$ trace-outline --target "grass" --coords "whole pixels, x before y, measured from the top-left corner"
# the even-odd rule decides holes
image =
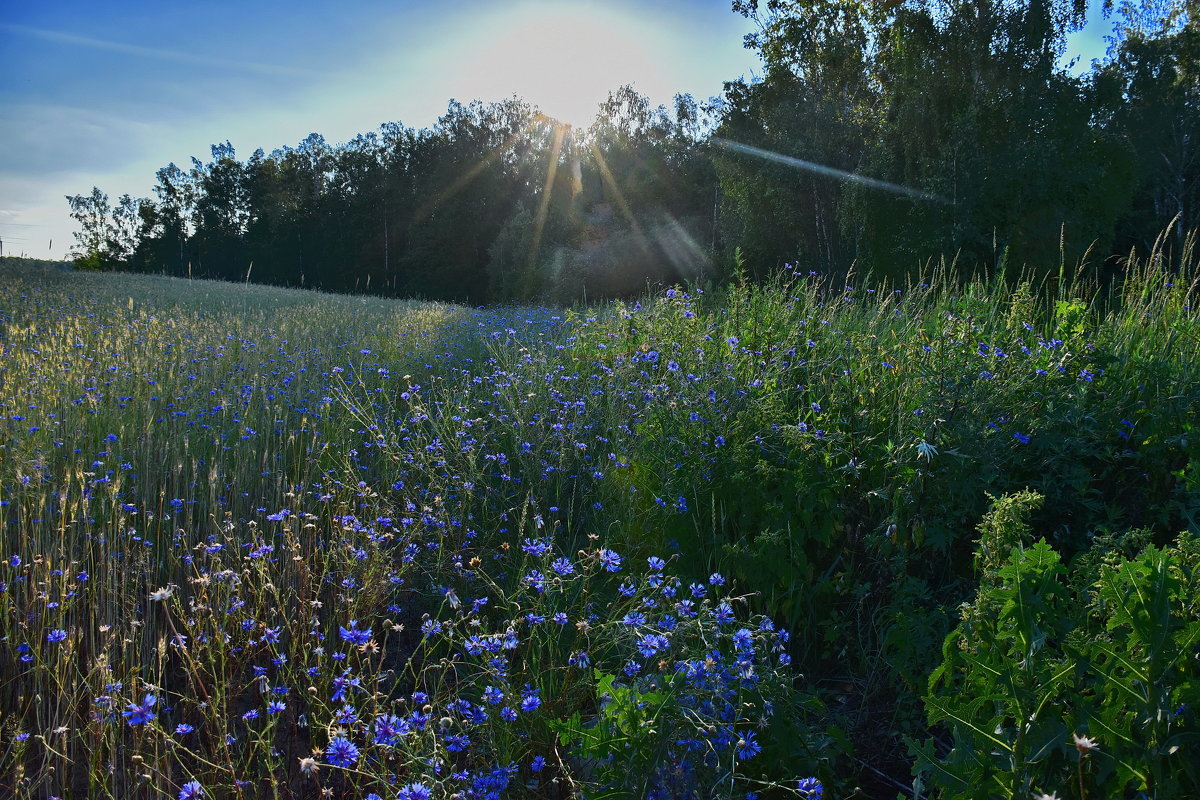
[[[831,792],[863,780],[891,793],[910,782],[904,739],[926,732],[921,697],[960,604],[977,588],[975,529],[995,497],[1031,489],[1047,500],[1030,522],[1068,559],[1090,553],[1098,536],[1137,529],[1162,546],[1200,514],[1200,334],[1190,273],[1169,273],[1154,256],[1131,268],[1125,286],[1102,296],[1066,286],[1050,297],[1025,284],[957,283],[941,274],[909,287],[845,286],[796,270],[769,285],[671,291],[642,301],[573,309],[462,307],[125,275],[0,271],[0,507],[6,563],[0,566],[0,785],[18,797],[295,797],[442,796],[676,795],[698,786],[716,796],[806,795],[819,777]]]

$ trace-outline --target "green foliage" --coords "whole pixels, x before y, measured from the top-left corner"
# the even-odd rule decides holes
[[[922,753],[923,780],[955,793],[977,776],[980,794],[1078,789],[1194,786],[1183,762],[1194,726],[1194,542],[1175,536],[1200,514],[1200,352],[1193,273],[1156,254],[1106,295],[1067,280],[1052,293],[1003,279],[959,281],[937,272],[902,288],[793,270],[773,281],[671,288],[655,296],[564,311],[524,307],[484,310],[158,278],[5,269],[0,412],[0,517],[20,563],[4,570],[5,703],[20,716],[0,729],[55,737],[65,725],[70,753],[30,738],[21,751],[26,796],[50,795],[72,761],[94,795],[134,786],[133,754],[155,766],[154,790],[177,795],[182,748],[166,722],[142,731],[122,722],[120,711],[142,700],[144,682],[162,687],[162,719],[204,721],[202,777],[223,793],[244,778],[299,795],[317,783],[295,772],[298,758],[330,743],[343,702],[330,700],[347,663],[374,680],[355,708],[383,715],[415,689],[484,707],[486,684],[515,697],[536,688],[544,705],[509,726],[472,727],[472,747],[516,768],[534,794],[573,779],[592,791],[671,751],[669,734],[712,727],[673,675],[714,653],[771,691],[737,687],[734,729],[704,734],[701,751],[723,754],[697,771],[721,791],[780,791],[781,776],[820,775],[831,793],[855,785],[890,794],[910,775],[904,740]],[[737,618],[771,617],[749,665],[713,614],[721,573]],[[241,718],[260,698],[254,666],[289,683],[287,722]],[[436,752],[469,721],[460,706],[441,706],[410,745]],[[353,619],[379,646],[312,646],[278,664],[268,628],[290,643],[338,638]],[[382,790],[382,778],[321,764],[323,786]],[[771,702],[761,754],[729,762],[730,751]],[[379,764],[411,781],[434,774],[415,748]],[[653,587],[637,566],[661,555],[678,581]],[[511,628],[518,640],[499,667],[471,636],[502,642]],[[597,548],[611,548],[627,559],[614,578],[598,566]],[[363,747],[378,747],[362,720],[348,726]],[[1100,743],[1081,763],[1071,733]],[[91,720],[95,696],[107,696],[108,723]],[[535,752],[551,764],[538,778],[526,765]],[[556,557],[572,558],[575,578],[553,571]],[[145,598],[175,584],[169,603]],[[218,759],[226,733],[241,744]],[[193,643],[181,649],[167,625]]]
[[[1194,707],[1200,696],[1200,672],[1193,656],[1200,636],[1200,608],[1196,600],[1198,556],[1196,536],[1182,533],[1173,546],[1160,549],[1149,545],[1133,558],[1102,551],[1098,579],[1084,586],[1072,585],[1058,553],[1043,539],[1029,546],[1026,519],[1041,497],[1025,493],[998,499],[982,525],[977,561],[981,569],[979,594],[963,608],[960,623],[944,644],[942,664],[932,672],[925,701],[930,723],[948,732],[950,752],[941,755],[937,739],[912,745],[918,774],[944,797],[1027,797],[1036,792],[1058,792],[1062,797],[1127,796],[1138,790],[1166,797],[1190,796],[1200,789],[1200,777],[1185,750],[1199,736]]]

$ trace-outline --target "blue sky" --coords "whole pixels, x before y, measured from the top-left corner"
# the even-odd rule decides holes
[[[156,170],[172,161],[186,167],[192,155],[208,161],[210,144],[231,140],[240,157],[297,143],[314,130],[334,144],[393,120],[424,128],[445,111],[449,98],[497,100],[515,93],[570,121],[583,121],[607,90],[631,82],[656,103],[668,103],[675,92],[686,91],[701,99],[721,93],[722,81],[755,73],[759,60],[740,43],[753,24],[731,11],[729,0],[526,0],[515,2],[411,0],[367,0],[363,2],[125,2],[0,0],[0,233],[6,253],[63,259],[74,243],[65,195],[87,193],[94,184],[111,195],[150,196]],[[1105,26],[1096,12],[1091,26],[1070,44],[1086,61],[1103,55]]]

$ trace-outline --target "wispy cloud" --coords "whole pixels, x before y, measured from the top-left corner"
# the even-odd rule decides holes
[[[58,43],[78,46],[141,57],[191,64],[242,70],[264,74],[314,78],[323,74],[313,70],[256,62],[217,58],[181,51],[156,48],[87,37],[65,32],[5,23],[0,23],[0,30],[15,34]]]

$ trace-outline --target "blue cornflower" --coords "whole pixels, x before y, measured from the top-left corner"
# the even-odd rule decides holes
[[[54,629],[47,634],[47,641],[53,643],[61,642],[67,638],[67,634],[65,630],[61,629]]]
[[[600,564],[609,572],[618,572],[621,568],[621,557],[615,552],[608,549],[601,549],[598,554]]]
[[[727,603],[723,602],[714,610],[714,616],[718,624],[727,624],[733,621],[734,617],[734,613],[732,607]]]
[[[1030,435],[1017,432],[1012,436],[1022,444],[1028,444],[1030,440]]]
[[[153,720],[156,715],[153,709],[157,702],[157,698],[154,694],[146,693],[141,704],[128,704],[128,710],[121,713],[127,720],[129,725],[140,725],[145,724]]]
[[[533,772],[540,772],[545,766],[545,757],[538,755],[531,760],[530,769]]]
[[[659,557],[651,556],[647,560],[650,569],[655,572],[661,572],[665,567],[665,561]]]
[[[539,570],[532,570],[523,578],[524,582],[540,594],[544,591],[544,585],[545,577]]]
[[[736,648],[740,651],[748,651],[753,649],[753,636],[750,630],[743,628],[733,634],[733,640]]]
[[[194,727],[192,725],[185,723],[181,723],[176,726],[174,733],[177,736],[184,736],[194,731]]]
[[[483,693],[483,698],[489,705],[496,705],[503,701],[504,697],[504,693],[498,688],[494,686],[488,686]]]
[[[358,719],[357,711],[354,707],[347,703],[339,710],[335,716],[336,721],[342,725],[353,725]]]
[[[709,578],[709,583],[714,586],[720,586],[724,585],[726,581],[725,577],[718,573],[712,573]]]
[[[342,676],[338,676],[333,679],[334,692],[331,697],[331,702],[337,702],[343,700],[349,691],[360,686],[361,678],[357,677],[350,677],[350,672],[348,669]]]
[[[201,784],[198,781],[192,780],[182,786],[178,796],[179,800],[197,800],[205,796],[205,792]]]
[[[500,713],[501,719],[507,722],[512,722],[516,720],[518,716],[516,712],[511,707],[505,706]]]
[[[388,746],[394,745],[399,737],[407,730],[407,724],[394,714],[378,715],[375,720],[373,742],[377,744]]]
[[[757,743],[755,735],[752,731],[747,731],[737,743],[736,748],[737,757],[742,760],[750,759],[761,752],[761,746]]]
[[[797,789],[801,796],[805,800],[822,800],[823,796],[823,783],[814,777],[809,777],[798,781]]]
[[[522,547],[523,551],[537,557],[541,557],[552,549],[552,544],[550,540],[546,539],[541,539],[535,540],[526,538]]]
[[[341,638],[351,644],[357,645],[366,644],[370,639],[373,631],[369,628],[362,630],[357,630],[358,620],[351,620],[348,627],[343,627],[339,626],[339,634]]]
[[[344,737],[339,736],[332,740],[325,752],[326,758],[330,764],[340,767],[350,767],[357,761],[359,754],[358,747]]]
[[[400,787],[396,800],[430,800],[432,793],[429,787],[422,783],[415,782]]]
[[[466,750],[470,745],[470,738],[465,734],[451,734],[444,737],[446,749],[450,752],[461,752]]]
[[[571,561],[564,557],[560,557],[551,564],[552,569],[558,574],[562,576],[568,576],[574,572],[574,567]]]
[[[282,712],[286,709],[286,703],[278,700],[273,700],[268,703],[267,710],[269,714],[278,714]]]
[[[522,699],[520,705],[521,711],[530,712],[535,710],[541,706],[540,691],[527,684],[522,695]]]

